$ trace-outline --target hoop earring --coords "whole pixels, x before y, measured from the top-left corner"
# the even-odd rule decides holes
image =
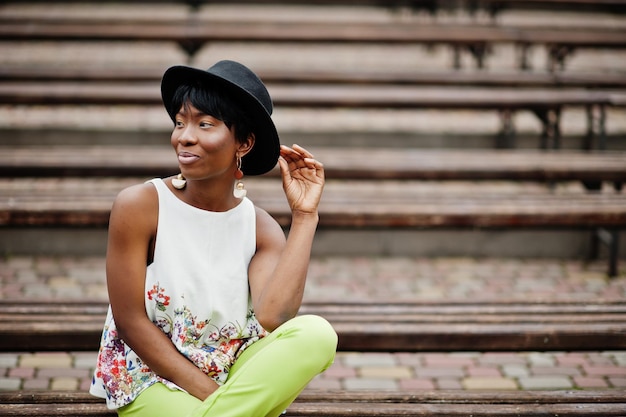
[[[172,178],[172,186],[177,189],[180,190],[184,189],[186,186],[186,180],[182,174],[183,173],[179,173],[176,178]]]
[[[233,195],[237,198],[242,198],[246,196],[247,192],[242,181],[241,180],[244,175],[241,169],[242,161],[241,157],[237,154],[237,169],[235,172],[235,177],[237,180],[233,191]]]

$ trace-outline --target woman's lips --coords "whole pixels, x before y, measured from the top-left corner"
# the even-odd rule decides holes
[[[178,157],[179,163],[184,164],[190,164],[194,162],[200,158],[196,155],[188,152],[179,152]]]

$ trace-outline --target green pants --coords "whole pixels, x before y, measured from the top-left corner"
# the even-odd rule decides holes
[[[159,417],[267,417],[277,417],[289,406],[312,379],[331,365],[334,359],[337,343],[337,335],[329,323],[321,317],[312,315],[303,315],[288,321],[267,336],[246,349],[231,368],[227,381],[204,401],[198,399],[182,391],[171,390],[162,384],[158,383],[145,390],[130,404],[117,410],[120,417],[138,417],[142,416]]]

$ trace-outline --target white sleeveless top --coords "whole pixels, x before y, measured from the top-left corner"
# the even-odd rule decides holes
[[[160,178],[149,181],[157,188],[159,206],[158,225],[153,264],[148,265],[145,286],[145,305],[148,316],[172,341],[179,351],[219,384],[223,384],[233,363],[246,347],[267,334],[253,314],[248,282],[248,265],[256,249],[256,221],[254,204],[246,197],[234,208],[225,212],[212,212],[196,208],[183,202],[172,193]],[[162,382],[172,388],[178,388],[172,383],[154,374],[142,361],[118,336],[110,307],[102,337],[96,368],[90,390],[93,395],[107,399],[107,407],[114,409],[130,403],[145,389],[157,382]]]

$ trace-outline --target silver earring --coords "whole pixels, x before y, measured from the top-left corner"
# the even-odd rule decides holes
[[[177,189],[180,190],[184,189],[186,186],[186,180],[182,174],[183,173],[179,173],[176,178],[172,178],[172,186]]]
[[[237,156],[237,169],[235,172],[235,177],[237,180],[233,191],[233,195],[237,198],[242,198],[246,196],[247,192],[241,179],[243,178],[243,172],[241,168],[242,161],[240,156]]]

